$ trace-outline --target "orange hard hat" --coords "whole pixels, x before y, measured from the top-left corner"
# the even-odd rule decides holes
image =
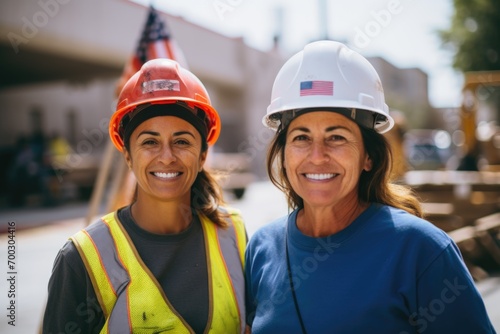
[[[181,104],[187,107],[184,112],[191,110],[196,114],[195,110],[200,110],[204,113],[203,118],[207,127],[206,138],[208,145],[213,145],[217,140],[220,134],[221,124],[217,111],[213,108],[208,94],[203,84],[194,74],[180,66],[176,61],[168,59],[154,59],[145,63],[125,84],[119,96],[115,113],[112,115],[109,126],[109,133],[112,141],[116,148],[121,151],[124,147],[123,126],[122,121],[126,115],[137,110],[139,114],[144,106],[167,104]]]

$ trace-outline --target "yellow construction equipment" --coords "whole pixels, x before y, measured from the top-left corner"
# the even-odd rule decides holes
[[[463,96],[463,101],[461,106],[460,115],[464,137],[464,141],[462,147],[462,164],[463,166],[467,159],[476,160],[481,156],[486,160],[486,165],[490,167],[500,164],[500,101],[498,101],[500,86],[500,71],[476,71],[464,73]],[[485,110],[485,104],[489,100],[493,103],[493,107],[480,115],[480,109]]]

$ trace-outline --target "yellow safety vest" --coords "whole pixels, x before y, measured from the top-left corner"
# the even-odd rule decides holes
[[[192,329],[172,306],[157,280],[143,262],[125,230],[114,212],[102,217],[99,221],[80,231],[70,238],[78,250],[88,272],[101,307],[107,321],[100,333],[195,333]],[[243,333],[245,325],[244,276],[243,272],[244,262],[244,251],[246,244],[246,235],[244,225],[238,212],[230,211],[231,223],[228,228],[221,228],[202,215],[200,217],[205,243],[209,283],[209,315],[206,333]]]

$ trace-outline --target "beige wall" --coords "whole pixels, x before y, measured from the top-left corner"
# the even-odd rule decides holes
[[[22,57],[36,51],[52,55],[64,58],[69,69],[73,63],[78,61],[109,69],[115,76],[105,76],[96,71],[92,79],[53,82],[0,89],[0,117],[0,147],[13,144],[18,135],[30,133],[30,114],[34,108],[44,113],[42,128],[47,135],[58,132],[74,139],[74,145],[84,146],[93,139],[95,155],[102,151],[103,142],[99,141],[99,131],[106,135],[102,127],[113,111],[115,83],[125,63],[135,48],[147,16],[148,9],[126,0],[19,0],[4,2],[0,5],[0,45],[13,64]],[[262,177],[266,176],[264,165],[266,148],[273,132],[263,127],[261,121],[269,102],[274,77],[288,56],[279,54],[275,51],[263,52],[248,47],[241,38],[229,38],[171,15],[162,14],[185,57],[190,68],[206,85],[214,105],[221,115],[223,130],[218,146],[221,151],[244,152],[251,156],[253,171]],[[380,58],[370,59],[381,75],[388,96],[404,96],[405,101],[423,101],[427,104],[427,76],[419,70],[400,70]],[[68,114],[71,110],[77,114],[75,131],[68,133]],[[47,65],[35,58],[30,61],[41,71]]]
[[[2,2],[0,14],[0,43],[17,56],[36,51],[121,69],[134,50],[147,16],[147,8],[124,0],[44,0],[34,1],[22,0]],[[180,18],[162,13],[162,16],[171,30],[174,38],[185,56],[188,66],[206,85],[214,105],[220,113],[223,125],[223,133],[218,144],[221,150],[246,152],[255,156],[256,160],[263,160],[265,154],[264,143],[252,141],[253,132],[262,129],[260,118],[264,115],[269,99],[273,78],[285,59],[252,49],[245,45],[242,39],[226,37],[188,22]],[[3,121],[0,125],[0,146],[13,145],[18,135],[30,133],[30,113],[35,109],[43,113],[43,130],[47,135],[58,132],[68,137],[68,113],[74,111],[78,114],[76,134],[72,134],[81,148],[88,149],[89,135],[95,145],[94,153],[101,153],[103,145],[99,140],[98,132],[111,114],[114,102],[114,86],[117,78],[97,78],[89,81],[72,83],[64,81],[4,88],[0,92],[1,114]],[[264,168],[255,163],[255,173],[265,177]],[[43,63],[36,66],[44,67]]]

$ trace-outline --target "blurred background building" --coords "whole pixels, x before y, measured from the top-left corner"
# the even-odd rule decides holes
[[[1,187],[3,191],[1,205],[9,204],[4,196],[13,194],[7,190],[16,187],[27,193],[37,187],[71,196],[89,196],[108,138],[107,127],[109,119],[114,110],[116,83],[122,72],[126,62],[135,49],[147,16],[147,8],[127,0],[91,0],[85,1],[53,0],[2,2],[0,14],[0,54],[1,58],[0,95],[0,151],[2,162]],[[214,151],[219,152],[245,154],[248,158],[248,170],[258,179],[266,179],[265,164],[266,147],[273,133],[263,127],[261,121],[269,102],[273,80],[278,70],[290,55],[280,48],[281,30],[276,33],[274,47],[266,52],[248,46],[242,38],[231,38],[194,24],[180,17],[161,13],[179,47],[183,52],[191,71],[203,81],[221,117],[223,130]],[[411,127],[424,128],[441,124],[429,103],[427,74],[418,68],[399,68],[380,57],[368,57],[382,78],[389,106],[403,113]],[[40,181],[24,176],[27,184],[20,186],[19,181],[9,187],[9,181],[13,181],[13,170],[21,146],[25,143],[43,140],[43,149],[50,149],[50,143],[65,140],[69,147],[66,156],[59,159],[47,173],[56,173],[56,182]],[[25,173],[40,173],[38,166]]]
[[[71,202],[87,203],[95,192],[96,181],[106,157],[106,149],[109,143],[108,124],[115,107],[117,83],[140,38],[148,13],[146,0],[19,0],[0,3],[0,174],[0,210],[53,206]],[[360,19],[359,12],[327,10],[338,3],[319,0],[309,7],[317,7],[319,14],[291,23],[292,28],[317,28],[308,41],[331,38],[344,42],[367,57],[380,75],[391,114],[396,119],[396,127],[386,135],[394,151],[394,177],[396,181],[411,186],[421,199],[427,219],[451,235],[461,250],[474,279],[479,280],[500,271],[500,70],[500,51],[497,22],[499,6],[487,1],[454,0],[453,5],[469,10],[456,10],[449,31],[442,33],[443,39],[454,45],[456,52],[454,67],[462,72],[463,80],[456,89],[460,102],[436,107],[429,101],[439,89],[423,68],[397,65],[379,54],[365,54],[362,43],[376,45],[386,33],[395,31],[397,43],[385,44],[384,48],[402,50],[416,44],[416,35],[398,35],[402,20],[416,19],[418,23],[437,6],[453,1],[429,1],[409,2],[377,1],[351,29],[355,36],[344,40],[341,32],[331,35],[328,28],[329,16],[351,20]],[[192,71],[203,81],[221,118],[222,133],[207,162],[213,167],[229,173],[229,182],[222,185],[239,199],[252,181],[268,181],[265,165],[266,149],[274,133],[261,124],[269,103],[273,81],[279,69],[296,49],[283,46],[296,37],[292,29],[284,29],[285,9],[277,9],[272,19],[276,30],[267,37],[271,43],[267,49],[256,48],[241,36],[232,37],[157,8]],[[251,12],[255,29],[270,15],[258,12],[253,2],[221,0],[204,1],[214,16],[238,10]],[[112,182],[121,158],[117,153],[104,190],[112,193],[116,183]],[[444,62],[424,52],[427,45],[419,44],[417,56],[435,64]],[[416,26],[414,32],[429,28]],[[486,14],[494,16],[492,20],[485,20]]]

